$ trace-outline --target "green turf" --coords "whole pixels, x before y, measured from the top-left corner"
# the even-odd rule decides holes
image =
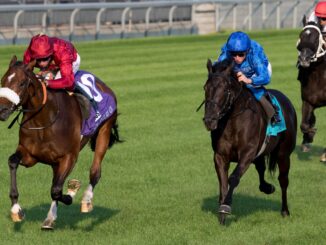
[[[298,132],[297,148],[292,157],[288,198],[291,217],[285,219],[280,216],[280,190],[276,176],[266,176],[276,187],[276,192],[269,197],[258,190],[258,177],[253,165],[245,174],[234,194],[233,213],[228,219],[225,228],[219,225],[217,217],[217,179],[213,165],[209,134],[202,123],[203,111],[194,112],[203,99],[203,86],[207,76],[206,63],[208,58],[216,59],[217,51],[227,37],[228,33],[208,36],[193,36],[93,42],[75,44],[82,58],[81,68],[93,72],[115,90],[118,100],[120,135],[126,142],[115,146],[107,153],[102,166],[102,177],[95,191],[93,213],[81,214],[79,204],[83,190],[77,194],[74,204],[70,206],[60,204],[55,232],[43,232],[40,228],[50,204],[51,167],[39,164],[30,169],[19,167],[18,174],[19,200],[26,213],[26,220],[16,225],[10,220],[9,177],[7,159],[14,151],[17,144],[18,125],[8,130],[9,121],[0,123],[0,195],[0,237],[4,244],[188,244],[325,244],[326,216],[326,165],[319,162],[319,158],[326,141],[326,109],[320,109],[316,111],[318,129],[311,153],[303,154],[298,150],[303,136]],[[296,59],[297,53],[295,47],[300,29],[299,30],[250,32],[251,37],[262,43],[273,66],[272,83],[267,87],[281,90],[291,99],[297,111],[299,123],[301,119],[300,87],[297,79]],[[80,179],[86,188],[92,155],[88,147],[81,154],[74,170],[70,177]],[[6,71],[11,57],[15,54],[21,59],[25,46],[0,46],[0,75]]]

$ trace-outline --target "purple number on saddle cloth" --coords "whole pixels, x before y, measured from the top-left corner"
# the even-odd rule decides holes
[[[87,136],[93,134],[101,123],[112,115],[116,111],[117,107],[114,97],[109,94],[100,91],[96,85],[95,80],[95,76],[90,73],[85,71],[79,70],[75,75],[75,82],[81,84],[84,88],[88,88],[88,92],[90,92],[92,96],[97,103],[98,107],[98,111],[100,112],[101,116],[97,120],[95,110],[91,105],[90,115],[88,119],[83,121],[81,132],[81,135]]]

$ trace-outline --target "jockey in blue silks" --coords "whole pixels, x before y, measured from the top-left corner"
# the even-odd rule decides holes
[[[237,73],[238,81],[245,83],[247,87],[261,104],[267,114],[268,120],[272,119],[272,123],[276,123],[280,121],[273,105],[267,99],[268,94],[264,86],[270,83],[272,70],[271,65],[268,60],[261,45],[255,41],[250,39],[246,33],[242,32],[234,32],[229,37],[226,43],[222,46],[221,50],[222,52],[217,61],[222,61],[226,59],[232,59],[234,62],[234,71]]]

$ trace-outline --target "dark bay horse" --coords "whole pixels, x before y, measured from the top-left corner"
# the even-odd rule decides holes
[[[40,162],[51,166],[53,171],[51,194],[52,202],[46,218],[43,223],[42,229],[53,229],[57,214],[57,207],[59,201],[67,205],[71,204],[74,197],[80,186],[80,182],[76,180],[69,181],[67,194],[63,194],[63,186],[66,179],[73,169],[81,149],[89,142],[93,151],[95,152],[89,175],[89,184],[83,195],[81,212],[90,212],[93,207],[92,201],[93,191],[101,176],[101,163],[107,150],[114,142],[119,141],[117,126],[117,111],[101,124],[94,135],[81,137],[82,114],[76,98],[63,90],[54,90],[46,89],[44,83],[37,78],[33,72],[35,61],[25,65],[14,56],[9,64],[9,68],[1,80],[0,99],[0,120],[5,121],[16,110],[23,112],[22,120],[19,131],[19,142],[15,152],[8,159],[11,181],[10,196],[12,204],[11,215],[14,222],[18,222],[24,219],[24,213],[18,202],[19,195],[16,180],[16,174],[18,166],[31,167]],[[96,82],[99,89],[115,97],[111,89],[96,77]]]
[[[303,21],[304,27],[300,34],[297,46],[299,52],[298,61],[298,79],[301,85],[302,113],[302,118],[300,127],[303,134],[302,151],[306,152],[310,151],[310,146],[313,141],[314,136],[316,132],[315,124],[316,122],[316,118],[314,112],[315,109],[326,106],[326,44],[319,28],[314,22],[306,23],[306,19],[304,16]],[[320,158],[321,162],[326,162],[326,147]]]
[[[274,171],[277,163],[279,169],[279,175],[278,179],[282,190],[282,202],[281,213],[284,217],[289,215],[287,200],[288,175],[290,167],[290,156],[295,147],[296,143],[297,121],[295,109],[287,97],[277,90],[267,90],[276,97],[280,104],[284,115],[287,129],[276,136],[271,136],[265,149],[261,155],[257,156],[265,140],[266,122],[263,116],[265,112],[249,90],[245,86],[244,84],[237,81],[236,75],[233,71],[233,65],[232,61],[225,61],[217,63],[213,66],[209,59],[207,63],[208,75],[208,79],[204,87],[205,93],[205,109],[204,122],[206,127],[211,133],[212,146],[214,153],[214,159],[215,167],[219,182],[219,220],[221,224],[225,224],[226,215],[231,213],[231,207],[233,191],[238,186],[240,179],[249,167],[251,163],[254,163],[259,175],[260,184],[258,189],[267,194],[272,194],[275,190],[274,186],[266,182],[264,178],[264,174],[266,169],[265,160],[265,156],[268,156],[269,170]],[[231,162],[236,162],[237,166],[229,177],[228,171]]]

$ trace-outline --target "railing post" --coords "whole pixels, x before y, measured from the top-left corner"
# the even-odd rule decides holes
[[[73,39],[73,37],[75,29],[75,17],[80,10],[81,9],[74,9],[71,14],[70,19],[70,26],[69,41],[72,41]]]
[[[172,33],[173,20],[173,16],[174,12],[177,7],[176,5],[175,5],[171,7],[169,13],[169,22],[168,35],[171,35]]]
[[[104,11],[105,13],[106,8],[101,8],[98,12],[96,16],[96,27],[95,40],[98,40],[99,39],[101,22],[101,16]]]
[[[14,18],[14,35],[12,41],[13,44],[16,44],[17,40],[18,32],[18,24],[19,18],[24,12],[24,10],[19,10],[16,14]]]
[[[125,36],[125,25],[126,15],[130,10],[130,8],[128,7],[124,9],[122,13],[121,20],[121,32],[120,37],[122,40]]]
[[[147,37],[148,35],[149,30],[150,18],[150,12],[152,11],[152,7],[148,7],[150,8],[147,8],[145,16],[145,31],[144,36]]]

